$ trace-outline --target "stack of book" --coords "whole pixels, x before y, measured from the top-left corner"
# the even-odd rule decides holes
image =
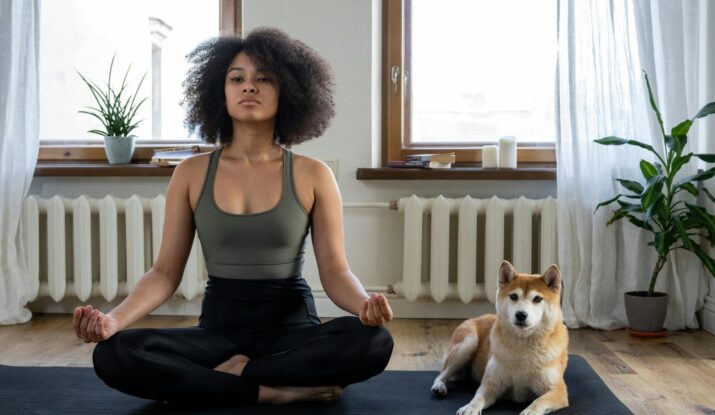
[[[200,147],[197,145],[189,147],[179,147],[173,148],[155,149],[151,160],[149,164],[160,166],[176,166],[183,160],[189,157],[200,153]]]
[[[387,167],[419,168],[444,169],[450,168],[452,163],[456,161],[456,156],[454,152],[450,153],[418,154],[414,154],[405,156],[405,160],[397,161],[387,161]]]

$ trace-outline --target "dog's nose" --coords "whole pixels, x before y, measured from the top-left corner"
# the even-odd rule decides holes
[[[524,321],[527,319],[527,313],[526,313],[522,311],[518,311],[515,315],[517,321],[523,322]]]

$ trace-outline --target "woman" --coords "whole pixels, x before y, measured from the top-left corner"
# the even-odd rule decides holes
[[[188,127],[210,143],[219,143],[218,150],[187,159],[176,167],[167,190],[166,216],[160,251],[154,264],[123,302],[106,315],[89,305],[74,309],[74,330],[86,342],[98,342],[92,357],[96,373],[108,385],[126,393],[149,399],[234,403],[283,403],[301,400],[335,400],[346,385],[362,381],[385,370],[394,342],[382,324],[394,316],[384,295],[368,296],[356,276],[350,271],[344,251],[341,197],[330,169],[323,163],[282,148],[322,135],[334,113],[331,69],[312,49],[275,29],[255,29],[245,39],[223,36],[200,44],[188,57],[193,66],[184,83]],[[209,277],[198,327],[160,329],[124,329],[165,302],[178,288],[196,230],[201,241]],[[322,286],[334,304],[359,317],[344,317],[320,324],[309,287],[301,275],[305,240],[310,230]]]

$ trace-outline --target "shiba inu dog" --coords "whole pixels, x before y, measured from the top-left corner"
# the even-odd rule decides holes
[[[541,275],[518,274],[509,261],[504,261],[499,268],[496,315],[491,314],[467,320],[458,326],[452,336],[449,350],[445,358],[442,371],[435,380],[431,389],[434,394],[443,397],[447,394],[446,382],[452,375],[463,373],[474,378],[480,385],[471,401],[457,411],[457,415],[478,415],[502,396],[518,402],[533,401],[520,415],[544,414],[568,406],[568,393],[563,377],[568,357],[568,332],[562,321],[560,302],[561,276],[558,266],[552,265]]]

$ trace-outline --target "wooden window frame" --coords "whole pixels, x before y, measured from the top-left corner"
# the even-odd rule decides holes
[[[410,129],[409,114],[411,102],[411,88],[405,89],[405,80],[410,86],[410,45],[408,41],[411,29],[410,21],[404,17],[409,13],[412,0],[384,0],[382,14],[382,109],[382,166],[386,166],[388,160],[403,160],[406,155],[429,152],[433,153],[456,152],[456,163],[481,163],[481,146],[460,146],[409,145],[404,138],[409,137]],[[546,143],[542,144],[527,144],[519,143],[516,160],[520,163],[556,163],[555,145]],[[399,68],[396,85],[392,81],[393,67]]]
[[[55,140],[40,140],[40,145],[38,157],[38,162],[47,162],[52,164],[55,169],[59,168],[57,162],[64,161],[68,162],[87,161],[107,162],[103,141],[100,137],[99,139],[90,139],[65,141]],[[214,146],[195,140],[137,140],[134,154],[132,160],[132,164],[146,164],[151,159],[154,149],[181,146],[199,145],[202,151],[210,151]],[[230,33],[242,34],[242,0],[219,0],[219,33],[223,34]]]

